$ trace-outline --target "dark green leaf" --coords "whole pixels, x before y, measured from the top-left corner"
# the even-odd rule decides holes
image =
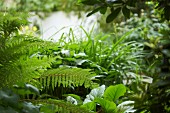
[[[105,14],[107,10],[107,7],[101,7],[100,12],[101,14]]]
[[[126,6],[127,5],[131,7],[135,7],[137,0],[129,0],[126,2]]]
[[[111,0],[106,3],[113,5],[114,4],[121,4],[125,2],[121,0],[117,0],[111,1]]]
[[[108,23],[112,22],[118,15],[121,9],[122,8],[118,8],[114,10],[111,14],[107,16],[106,21]]]
[[[122,9],[123,14],[126,18],[130,18],[130,11],[125,5]]]
[[[86,5],[94,5],[100,3],[100,1],[98,0],[78,0],[78,3],[82,3]]]
[[[94,10],[87,14],[87,18],[88,17],[95,13],[99,11],[102,7],[99,7],[95,9]]]
[[[170,20],[170,6],[166,6],[164,9],[164,16],[166,20]]]

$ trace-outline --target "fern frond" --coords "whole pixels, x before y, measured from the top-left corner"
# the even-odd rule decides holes
[[[84,85],[86,89],[88,87],[93,87],[98,84],[94,83],[91,79],[97,74],[90,72],[92,70],[88,69],[74,68],[63,67],[59,67],[61,68],[47,70],[40,78],[40,81],[44,88],[48,88],[50,87],[54,90],[55,87],[60,87],[61,83],[63,86],[63,87],[67,87],[73,85],[75,87],[81,86]]]
[[[77,106],[70,103],[59,100],[49,99],[50,100],[45,99],[47,100],[32,100],[30,101],[36,104],[43,104],[40,109],[40,111],[44,112],[43,111],[43,106],[44,108],[44,109],[49,110],[47,111],[52,110],[49,112],[53,113],[57,113],[55,112],[60,113],[95,113],[91,111],[90,111],[80,107],[81,106]],[[45,106],[49,106],[47,105],[52,105],[50,106],[54,108],[52,109],[48,109],[50,108]]]
[[[42,56],[38,54],[40,50],[41,51],[44,50],[44,51],[53,46],[55,46],[55,43],[46,41],[44,41],[35,37],[23,35],[16,35],[7,40],[5,45],[4,46],[0,46],[0,80],[4,82],[2,82],[0,83],[0,87],[7,86],[5,87],[9,87],[16,83],[20,81],[25,82],[27,83],[34,78],[38,78],[42,73],[41,74],[40,70],[44,70],[48,67],[49,68],[51,64],[51,63],[54,59],[54,57],[51,57],[46,55],[42,55]]]

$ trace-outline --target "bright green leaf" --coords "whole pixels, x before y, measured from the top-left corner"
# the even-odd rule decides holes
[[[96,108],[96,103],[92,101],[93,102],[89,102],[81,106],[83,108],[90,110],[95,110]]]
[[[109,86],[105,91],[104,95],[104,99],[106,99],[110,101],[114,101],[114,102],[121,96],[123,96],[126,91],[126,87],[122,84],[120,84],[113,86]]]
[[[104,109],[104,113],[114,113],[116,109],[116,104],[113,102],[100,98],[95,98],[95,100],[94,101],[99,104],[100,104],[100,106]]]

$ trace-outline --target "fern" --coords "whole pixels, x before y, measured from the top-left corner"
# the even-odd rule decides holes
[[[49,48],[50,47],[55,45],[54,43],[46,41],[44,41],[36,37],[25,35],[23,35],[19,34],[18,29],[19,29],[21,25],[25,25],[27,23],[24,18],[23,14],[19,13],[15,14],[11,13],[7,12],[9,13],[3,13],[5,14],[0,13],[0,64],[0,80],[4,82],[0,82],[0,88],[5,86],[9,87],[18,82],[23,82],[27,83],[31,81],[34,78],[38,78],[45,69],[50,66],[54,58],[44,55],[42,56],[38,54],[38,52]]]
[[[77,106],[70,103],[59,100],[49,99],[47,100],[32,100],[30,101],[36,104],[44,104],[40,107],[40,111],[44,112],[47,111],[49,112],[50,110],[50,113],[57,113],[55,112],[60,113],[95,113],[91,111],[90,111],[80,107],[81,106]],[[47,105],[49,105],[54,109],[52,109]]]
[[[40,78],[40,80],[39,80],[41,84],[42,84],[44,88],[48,88],[47,89],[51,87],[54,90],[55,87],[60,87],[61,83],[63,86],[64,87],[72,86],[76,87],[84,85],[86,87],[84,88],[91,87],[95,87],[98,85],[93,82],[92,81],[92,77],[96,76],[95,75],[94,73],[90,72],[90,69],[73,68],[63,67],[62,67],[55,69],[51,69],[45,72],[44,73]]]

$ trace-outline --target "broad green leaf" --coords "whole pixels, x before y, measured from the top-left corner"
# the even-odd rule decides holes
[[[130,11],[125,5],[122,9],[123,14],[126,18],[130,18]]]
[[[104,113],[114,113],[115,112],[117,108],[116,109],[116,104],[115,103],[108,100],[107,100],[100,98],[96,98],[94,101],[99,104],[100,104],[100,106],[104,109]]]
[[[113,21],[118,15],[121,9],[122,8],[118,8],[114,10],[111,12],[112,13],[108,15],[106,19],[106,22],[109,23]]]
[[[123,96],[126,91],[126,87],[122,84],[118,84],[119,85],[112,86],[110,86],[105,90],[104,95],[104,99],[106,99],[110,101],[114,101],[115,102],[119,97]]]
[[[96,108],[96,104],[93,100],[92,102],[89,102],[81,106],[83,108],[90,110],[95,110]]]

